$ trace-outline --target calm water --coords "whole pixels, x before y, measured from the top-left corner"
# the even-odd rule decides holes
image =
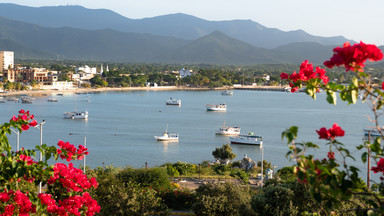
[[[346,136],[340,140],[351,150],[355,150],[354,146],[361,144],[363,128],[371,125],[366,116],[369,112],[368,105],[360,102],[352,106],[340,101],[336,107],[325,102],[325,94],[319,94],[316,102],[303,93],[268,92],[236,90],[233,96],[222,96],[219,91],[142,91],[108,92],[84,95],[68,94],[61,96],[37,96],[33,104],[26,104],[10,102],[0,104],[0,117],[1,123],[7,121],[21,109],[29,110],[40,123],[44,118],[46,122],[43,127],[43,143],[54,146],[60,139],[77,145],[82,144],[85,136],[90,153],[87,159],[87,165],[93,168],[99,166],[112,164],[118,166],[143,167],[146,161],[151,166],[160,165],[169,162],[183,161],[193,163],[198,163],[204,160],[213,161],[212,152],[216,147],[220,147],[228,142],[228,137],[215,135],[215,130],[225,122],[229,126],[241,126],[242,133],[253,132],[264,137],[264,159],[281,168],[290,164],[285,155],[288,150],[286,143],[281,140],[281,133],[287,128],[294,125],[299,126],[299,136],[298,141],[313,141],[319,143],[318,136],[315,130],[325,126],[329,129],[336,121],[346,132]],[[233,151],[238,155],[235,160],[239,160],[246,154],[252,159],[261,160],[261,152],[258,147],[243,145],[232,145]],[[20,135],[20,146],[30,148],[40,143],[40,130],[32,128]],[[153,137],[162,133],[166,128],[167,124],[169,132],[176,132],[180,134],[179,142],[167,143],[157,142]],[[89,110],[89,117],[88,121],[64,119],[62,113],[75,110]],[[217,104],[226,102],[228,106],[227,112],[207,112],[204,104]],[[166,106],[165,101],[170,97],[182,99],[182,107]],[[320,142],[323,148],[315,153],[321,158],[326,157],[327,147],[323,147],[325,142]],[[11,144],[16,145],[16,135],[9,137]],[[46,101],[50,97],[56,97],[59,101],[55,103]],[[363,171],[366,165],[357,164]],[[362,153],[356,153],[357,158]],[[76,133],[70,137],[70,133]]]

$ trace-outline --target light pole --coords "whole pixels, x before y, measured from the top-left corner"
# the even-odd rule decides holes
[[[17,138],[17,143],[16,150],[18,153],[19,149],[19,137],[20,133],[17,131],[11,128],[10,128],[15,134],[16,132]]]
[[[45,124],[45,120],[43,120],[38,126],[34,126],[39,129],[40,129],[40,147],[42,147],[43,131],[43,124]],[[39,187],[39,193],[41,193],[42,189],[42,183],[40,180]],[[40,149],[39,161],[42,161],[42,152]]]
[[[86,171],[86,155],[84,155],[83,162],[83,172],[85,175]],[[84,136],[84,146],[86,149],[86,136]],[[73,133],[69,133],[70,137],[72,135],[78,135],[80,134]]]
[[[263,146],[261,142],[260,146],[261,152],[261,187],[263,187]]]

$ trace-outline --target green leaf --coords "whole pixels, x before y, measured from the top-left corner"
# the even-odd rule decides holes
[[[336,105],[336,96],[335,92],[331,91],[327,91],[327,97],[326,99],[328,103]]]
[[[361,156],[362,161],[365,163],[367,160],[368,153],[366,152],[364,152]]]

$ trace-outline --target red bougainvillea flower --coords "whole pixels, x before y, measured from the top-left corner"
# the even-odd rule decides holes
[[[358,44],[354,44],[352,47],[348,41],[342,47],[338,47],[333,49],[334,53],[330,60],[324,62],[324,65],[330,68],[343,65],[346,69],[346,71],[352,70],[357,71],[363,71],[364,64],[366,60],[374,61],[378,61],[383,59],[383,53],[376,45],[366,44],[362,42]]]
[[[384,81],[382,84],[382,90],[384,90]]]
[[[328,129],[328,130],[324,127],[319,130],[316,130],[319,136],[319,139],[329,139],[327,140],[335,139],[335,137],[340,137],[344,136],[345,132],[345,131],[340,128],[336,122],[332,127],[333,128]]]
[[[371,170],[375,172],[374,173],[380,172],[384,173],[384,158],[380,158],[379,162],[377,163],[377,167],[372,167]]]
[[[331,160],[335,160],[335,153],[333,152],[328,152],[327,157]]]
[[[282,80],[286,79],[292,82],[289,83],[289,84],[291,88],[291,92],[296,92],[298,89],[298,87],[294,85],[297,84],[298,81],[303,82],[305,82],[312,79],[321,79],[325,85],[329,82],[329,78],[325,75],[326,71],[317,66],[315,70],[311,62],[310,64],[309,61],[305,59],[300,66],[300,70],[298,74],[295,70],[291,75],[284,73],[284,72],[279,75]]]

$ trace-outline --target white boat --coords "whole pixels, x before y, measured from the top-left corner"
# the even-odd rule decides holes
[[[88,119],[88,111],[81,112],[77,111],[73,111],[75,112],[65,112],[64,114],[64,118],[67,119]]]
[[[374,138],[377,137],[381,137],[381,136],[380,132],[376,129],[364,129],[364,136],[366,137],[370,137]],[[384,129],[383,127],[382,131]]]
[[[255,134],[251,132],[247,134],[249,135],[239,135],[235,137],[229,137],[231,144],[240,144],[257,145],[262,145],[262,136],[253,135]]]
[[[181,106],[181,100],[177,99],[174,99],[170,97],[166,102],[166,105],[174,105]]]
[[[22,103],[32,103],[34,99],[35,98],[27,97],[22,97],[21,99]]]
[[[20,100],[18,98],[14,97],[11,97],[7,98],[7,101],[12,101],[17,102]]]
[[[227,109],[227,105],[225,104],[221,104],[215,105],[207,104],[206,107],[207,111],[226,111]]]
[[[59,101],[55,98],[50,98],[49,97],[48,102],[57,102]]]
[[[168,133],[166,128],[166,131],[160,136],[154,136],[157,141],[178,141],[179,139],[179,135],[176,133]]]
[[[223,127],[219,128],[216,133],[216,134],[221,135],[239,135],[240,133],[241,128],[239,127],[233,127],[225,126],[225,121]]]
[[[227,90],[225,90],[221,92],[221,95],[233,95],[233,91]]]

